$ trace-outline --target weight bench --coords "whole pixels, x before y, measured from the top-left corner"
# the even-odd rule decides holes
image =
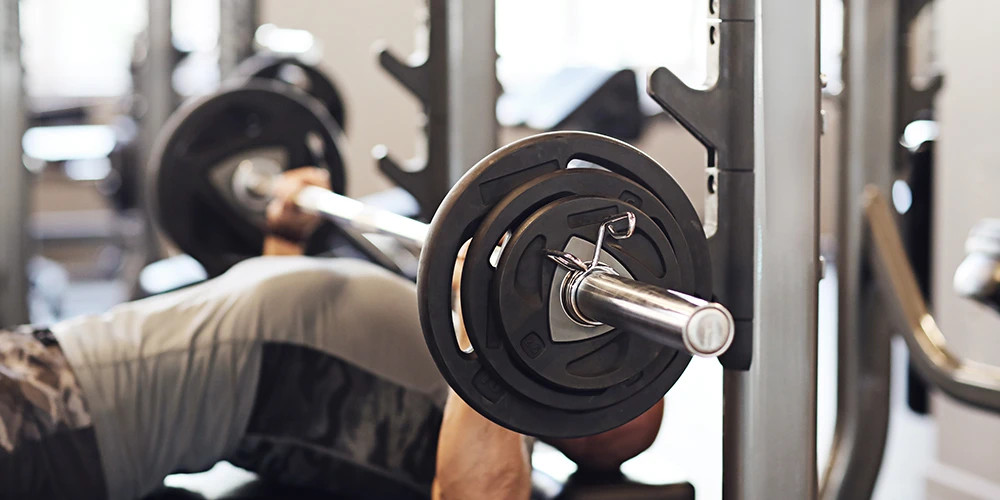
[[[175,476],[182,479],[170,483],[182,482],[185,487],[169,486],[147,496],[142,500],[282,500],[287,499],[310,500],[355,500],[355,497],[332,496],[319,491],[270,483],[249,473],[226,473],[231,466],[221,468],[217,468],[205,473]],[[695,500],[695,489],[690,483],[651,485],[633,482],[622,474],[595,475],[576,473],[563,483],[536,469],[532,475],[533,490],[531,500]]]

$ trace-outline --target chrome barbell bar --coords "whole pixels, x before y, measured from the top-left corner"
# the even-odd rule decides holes
[[[565,313],[577,324],[594,327],[607,325],[639,334],[663,345],[700,357],[716,357],[724,353],[732,343],[735,325],[732,315],[724,306],[675,291],[647,284],[618,275],[613,269],[597,261],[606,233],[619,240],[630,237],[635,227],[635,214],[625,213],[607,220],[600,227],[594,257],[589,264],[569,253],[548,251],[548,257],[570,271],[563,283],[562,306]],[[372,233],[390,236],[411,247],[422,249],[427,238],[429,226],[413,219],[380,209],[320,187],[307,186],[298,193],[293,202],[303,211],[317,214],[334,222],[347,225],[363,233]],[[262,199],[272,199],[275,179],[270,169],[257,168],[255,159],[241,161],[234,174],[233,189],[246,189],[246,195]],[[624,222],[625,228],[616,230]]]

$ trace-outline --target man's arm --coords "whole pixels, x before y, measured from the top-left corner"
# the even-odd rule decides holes
[[[531,467],[528,447],[524,436],[496,425],[473,410],[452,391],[446,405],[439,440],[435,477],[432,493],[432,500],[461,500],[470,499],[493,500],[527,500],[531,493]]]

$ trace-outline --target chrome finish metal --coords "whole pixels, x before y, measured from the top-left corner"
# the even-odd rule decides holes
[[[735,322],[729,311],[723,306],[681,293],[642,283],[619,275],[615,269],[601,261],[605,236],[609,234],[616,239],[627,239],[634,233],[636,222],[634,213],[626,212],[609,218],[602,222],[599,229],[592,260],[586,263],[567,251],[546,250],[546,255],[568,271],[560,285],[559,301],[566,316],[576,324],[585,327],[611,326],[642,335],[658,343],[701,357],[716,357],[724,353],[732,343],[735,331]]]
[[[392,237],[401,243],[414,248],[422,248],[426,239],[428,228],[426,224],[394,213],[372,207],[354,199],[337,194],[327,189],[313,186],[308,186],[300,191],[294,201],[299,208],[305,211],[315,213],[336,222],[345,224],[363,233],[383,234]],[[234,173],[232,184],[235,189],[243,189],[243,194],[235,194],[236,200],[245,199],[268,200],[273,197],[274,182],[273,161],[269,159],[251,159],[242,161]]]
[[[753,234],[754,260],[751,272],[754,285],[753,316],[753,360],[747,372],[728,371],[724,372],[723,497],[728,500],[794,499],[811,500],[817,497],[816,434],[816,393],[819,230],[819,129],[820,125],[819,52],[819,2],[815,0],[756,0],[756,47],[754,97],[754,168],[755,184]],[[731,280],[737,274],[723,273],[720,280]]]
[[[587,269],[581,272],[573,272],[566,275],[561,286],[560,302],[565,312],[573,322],[586,327],[596,327],[604,325],[605,323],[591,319],[581,310],[578,301],[580,288],[585,279],[598,273],[605,273],[617,275],[614,270],[605,265],[591,263]]]
[[[967,256],[956,270],[953,282],[953,288],[959,295],[993,307],[1000,287],[1000,262],[995,257],[973,252]]]
[[[663,345],[702,357],[716,357],[724,353],[732,343],[735,326],[732,316],[723,306],[683,294],[618,276],[602,265],[579,274],[574,287],[569,291],[576,308],[584,319],[614,326],[643,336]]]
[[[612,217],[602,223],[599,229],[594,252],[590,265],[591,269],[599,264],[599,260],[603,247],[606,234],[610,234],[615,239],[621,240],[631,237],[634,232],[636,225],[636,218],[633,212],[627,212]],[[623,222],[626,225],[624,229],[620,231],[615,228],[616,225],[621,225]]]
[[[421,222],[390,212],[374,208],[361,202],[318,187],[306,187],[296,197],[295,202],[301,209],[319,214],[332,220],[347,224],[363,233],[371,233],[387,235],[408,246],[422,249],[427,236],[428,226]]]
[[[890,336],[878,310],[877,291],[865,260],[868,244],[862,210],[865,185],[874,184],[887,191],[891,186],[893,157],[897,139],[894,135],[894,102],[897,1],[853,0],[845,4],[844,55],[843,72],[844,90],[841,96],[840,167],[837,242],[838,310],[837,409],[833,441],[821,482],[820,497],[824,500],[852,500],[872,497],[881,464],[888,432],[891,363]]]
[[[568,271],[582,272],[588,270],[588,265],[583,261],[571,253],[567,251],[545,250],[546,256]],[[594,258],[595,262],[599,258],[601,250],[601,246],[595,246],[597,253]]]
[[[28,293],[27,263],[29,254],[27,224],[29,209],[30,184],[29,173],[23,164],[21,140],[25,125],[24,112],[22,105],[24,92],[22,69],[20,57],[19,4],[17,0],[0,0],[0,180],[0,259],[0,327],[27,323],[29,319],[27,299]]]
[[[274,177],[281,174],[282,170],[279,162],[263,157],[258,156],[251,159],[240,161],[231,177],[231,189],[234,195],[235,201],[252,212],[260,214],[265,213],[266,207],[271,198],[272,187]]]
[[[571,342],[590,339],[611,331],[613,327],[607,325],[595,326],[586,326],[572,320],[567,313],[564,304],[564,285],[572,272],[586,270],[588,265],[575,255],[588,255],[593,253],[596,247],[593,243],[574,236],[570,238],[563,251],[549,251],[550,258],[561,264],[554,271],[552,282],[549,293],[549,327],[553,342]],[[622,263],[609,253],[603,250],[598,261],[613,269],[618,275],[631,278],[632,276]],[[561,258],[565,258],[564,262],[560,263]]]
[[[992,412],[1000,412],[1000,367],[980,363],[963,358],[950,349],[946,339],[928,310],[905,251],[889,204],[876,186],[866,190],[865,216],[872,244],[869,257],[882,292],[882,298],[906,343],[914,365],[931,384],[958,401]]]
[[[959,295],[976,301],[993,308],[1000,310],[1000,243],[1000,219],[985,219],[976,224],[970,232],[966,242],[966,257],[956,270],[953,282],[954,289]]]

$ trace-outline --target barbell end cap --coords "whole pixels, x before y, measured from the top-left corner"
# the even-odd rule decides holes
[[[699,308],[691,315],[682,332],[685,346],[690,353],[696,356],[710,358],[719,356],[725,353],[732,344],[735,332],[735,322],[730,312],[724,307],[716,303],[710,303]]]

